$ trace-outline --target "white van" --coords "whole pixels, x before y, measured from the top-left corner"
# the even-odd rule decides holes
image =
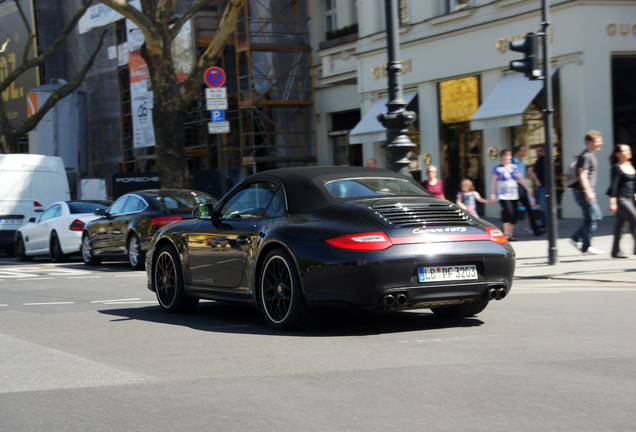
[[[70,191],[67,177],[63,161],[61,157],[27,154],[0,154],[0,248],[5,248],[8,252],[13,250],[16,231],[33,217],[37,217],[51,204],[57,201],[65,201],[70,200]]]

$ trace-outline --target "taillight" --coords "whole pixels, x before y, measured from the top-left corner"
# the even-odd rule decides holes
[[[490,241],[492,241],[499,244],[507,244],[508,242],[504,234],[500,229],[492,227],[486,227],[486,229],[490,237]]]
[[[69,229],[72,231],[83,231],[85,224],[84,222],[78,219],[76,219],[70,224]]]
[[[329,239],[323,240],[328,244],[336,248],[353,250],[368,251],[377,251],[386,249],[394,245],[384,232],[380,231],[374,232],[349,234]]]
[[[159,226],[168,225],[174,222],[176,222],[182,219],[184,219],[180,216],[159,216],[161,217],[156,217],[152,219],[152,225],[155,226]]]

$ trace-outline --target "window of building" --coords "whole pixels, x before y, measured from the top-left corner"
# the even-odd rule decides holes
[[[325,7],[324,11],[325,21],[325,32],[332,32],[337,29],[336,14],[336,9],[335,0],[325,0]]]
[[[351,14],[351,20],[350,20],[352,24],[357,24],[358,22],[358,13],[357,0],[350,0],[350,2],[351,8],[350,6]]]

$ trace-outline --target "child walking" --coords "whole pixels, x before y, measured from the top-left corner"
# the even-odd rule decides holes
[[[456,204],[460,207],[468,212],[475,217],[480,217],[477,211],[476,202],[485,203],[483,204],[489,203],[487,200],[483,199],[477,191],[475,191],[473,182],[469,179],[464,179],[460,184],[461,190],[456,197]]]

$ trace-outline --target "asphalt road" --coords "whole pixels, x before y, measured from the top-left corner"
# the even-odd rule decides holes
[[[89,269],[79,261],[54,265],[43,259],[24,264],[0,257],[0,431],[423,431],[631,431],[636,429],[636,353],[634,312],[636,305],[635,284],[529,280],[518,281],[507,299],[490,304],[478,317],[460,320],[440,320],[427,311],[388,314],[356,312],[348,309],[322,310],[309,329],[295,332],[271,331],[252,308],[204,301],[193,315],[169,315],[162,312],[145,284],[145,273],[129,270],[125,264],[108,264]]]

